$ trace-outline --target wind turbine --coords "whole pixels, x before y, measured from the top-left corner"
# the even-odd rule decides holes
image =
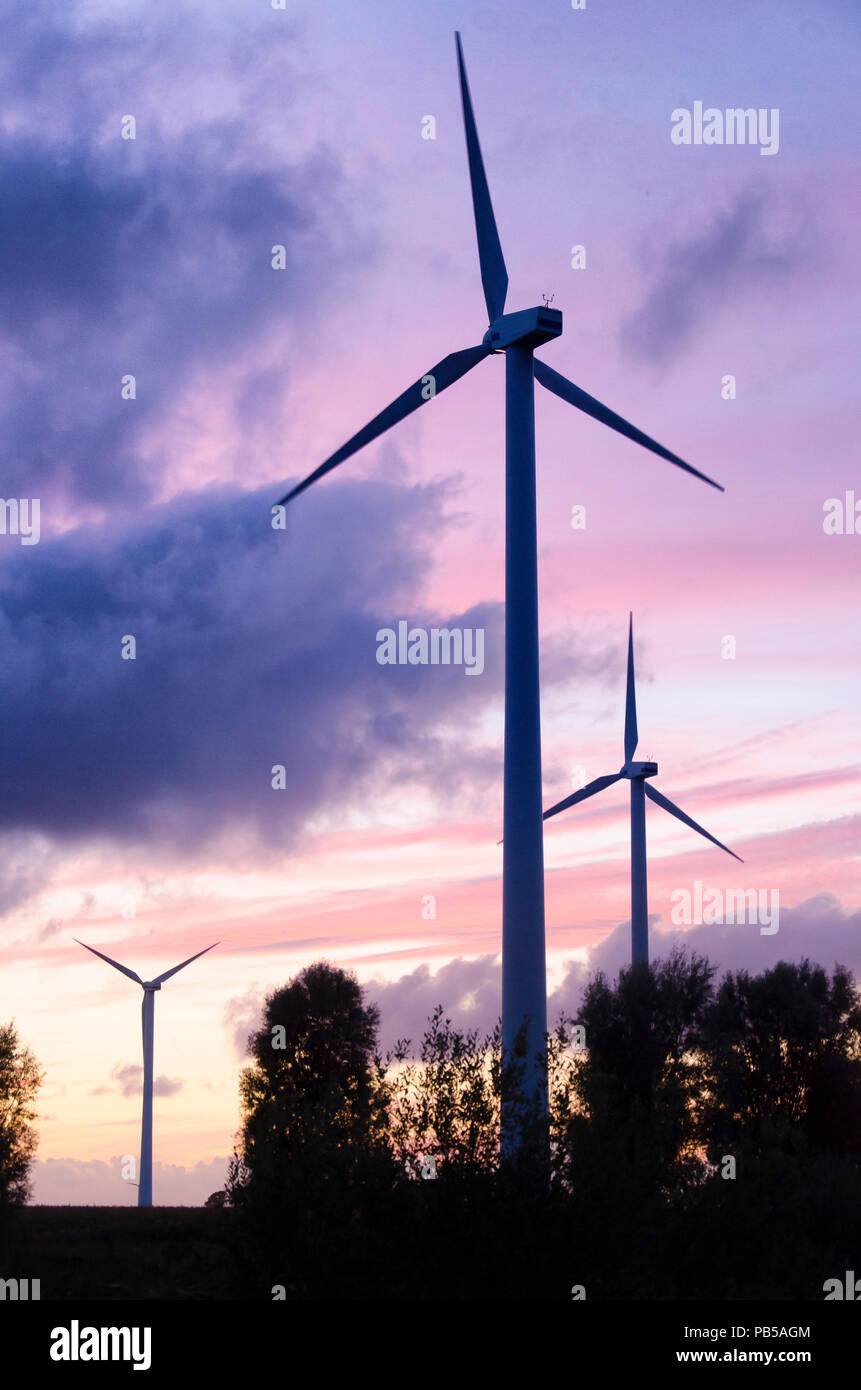
[[[547,1113],[547,1079],[539,1058],[546,1044],[546,987],[539,690],[534,400],[534,381],[588,415],[719,490],[724,488],[665,448],[533,355],[535,348],[562,334],[562,311],[545,306],[504,313],[508,280],[481,154],[460,39],[456,33],[456,50],[480,268],[489,325],[480,343],[445,356],[280,500],[282,506],[456,381],[490,355],[504,352],[506,359],[505,679],[502,984],[502,1038],[504,1055],[512,1057],[521,1028],[526,1025],[525,1091]],[[516,1146],[516,1099],[502,1101],[502,1138],[506,1149]]]
[[[744,861],[646,781],[658,772],[657,763],[650,761],[633,761],[638,742],[632,630],[632,615],[629,615],[629,631],[624,746],[625,763],[619,772],[598,777],[544,813],[545,820],[603,790],[623,778],[629,779],[631,786],[631,905],[632,963],[648,963],[648,925],[645,802],[646,797],[739,861]]]
[[[151,981],[142,981],[137,973],[75,938],[76,942],[140,985],[144,992],[142,1004],[143,1076],[143,1096],[140,1155],[139,1207],[152,1207],[152,1130],[153,1082],[154,995],[166,980],[219,943],[214,943]]]

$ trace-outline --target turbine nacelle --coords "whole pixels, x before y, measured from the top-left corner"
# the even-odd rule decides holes
[[[500,351],[516,343],[533,348],[561,335],[563,328],[562,311],[539,305],[533,308],[501,315],[491,323],[482,341],[482,345],[492,351]]]
[[[649,761],[633,761],[625,764],[621,770],[620,776],[633,780],[640,778],[644,779],[650,777],[656,776],[658,771],[658,766],[655,762]]]

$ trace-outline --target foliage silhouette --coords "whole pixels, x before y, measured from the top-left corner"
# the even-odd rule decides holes
[[[33,1053],[21,1043],[14,1022],[0,1025],[0,1207],[21,1206],[28,1200],[30,1193],[30,1171],[37,1145],[35,1100],[44,1075]]]
[[[461,1030],[437,1008],[418,1047],[402,1041],[384,1062],[377,1054],[377,1013],[353,977],[331,966],[314,965],[268,999],[263,1026],[251,1040],[254,1062],[242,1076],[243,1130],[229,1186],[240,1242],[236,1277],[246,1295],[266,1296],[277,1283],[289,1298],[569,1298],[572,1285],[584,1285],[588,1299],[820,1298],[824,1280],[852,1267],[861,1234],[857,1195],[861,1114],[858,994],[847,970],[781,963],[759,977],[731,973],[715,988],[715,967],[702,957],[678,949],[667,959],[622,970],[614,984],[601,975],[591,980],[575,1019],[562,1019],[545,1044],[552,1121],[550,1162],[545,1164],[535,1117],[522,1105],[523,1142],[515,1155],[502,1159],[498,1145],[502,1088],[519,1101],[524,1050],[503,1067],[499,1027],[487,1036]],[[285,1026],[288,1048],[272,1052],[272,1028]]]
[[[861,1102],[861,1007],[850,972],[837,965],[830,980],[825,970],[806,959],[798,963],[780,962],[756,978],[745,971],[727,973],[702,1021],[709,1099],[702,1109],[710,1156],[737,1143],[750,1152],[761,1152],[774,1144],[792,1150],[807,1141],[816,1149],[861,1153],[859,1122]]]
[[[327,1286],[327,1272],[334,1259],[340,1277],[351,1278],[372,1233],[361,1219],[375,1192],[392,1186],[394,1162],[386,1142],[387,1088],[382,1064],[376,1054],[378,1010],[365,1002],[355,975],[320,961],[301,971],[291,983],[267,996],[261,1028],[248,1039],[253,1061],[240,1075],[242,1123],[238,1146],[230,1165],[226,1187],[230,1203],[243,1215],[250,1240],[273,1258],[272,1281],[303,1294]]]

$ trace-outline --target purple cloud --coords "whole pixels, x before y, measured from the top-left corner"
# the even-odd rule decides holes
[[[141,1094],[143,1075],[142,1066],[131,1064],[124,1065],[116,1064],[112,1070],[111,1075],[125,1098]],[[154,1096],[168,1097],[176,1094],[182,1089],[184,1082],[162,1075],[154,1078],[153,1091]],[[89,1094],[104,1094],[107,1088],[98,1088]]]
[[[640,306],[626,320],[620,338],[627,355],[640,361],[664,363],[674,359],[693,339],[702,321],[742,295],[748,297],[753,289],[781,288],[794,272],[807,263],[810,252],[809,216],[805,208],[780,206],[760,190],[739,192],[728,210],[717,211],[704,228],[686,240],[674,240],[658,258],[658,268]]]
[[[796,906],[780,909],[778,934],[763,937],[757,925],[703,925],[680,930],[662,930],[658,916],[650,917],[650,952],[652,960],[666,958],[677,943],[704,955],[717,966],[719,976],[730,970],[746,969],[755,975],[773,967],[780,960],[797,961],[806,957],[830,970],[837,963],[847,966],[861,980],[861,911],[847,912],[831,894],[821,894]],[[501,975],[498,955],[487,955],[471,960],[457,958],[432,973],[425,963],[394,981],[371,980],[366,986],[366,996],[379,1005],[381,1013],[381,1041],[386,1051],[401,1037],[419,1044],[429,1018],[438,1003],[459,1029],[478,1029],[483,1036],[492,1030],[500,1014]],[[575,1016],[590,976],[602,970],[612,981],[630,962],[630,921],[619,924],[589,955],[588,963],[570,962],[560,983],[548,995],[548,1025],[553,1028],[561,1016]]]

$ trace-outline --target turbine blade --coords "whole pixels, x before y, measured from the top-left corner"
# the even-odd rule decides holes
[[[629,633],[627,679],[624,746],[626,762],[630,762],[634,755],[638,742],[638,732],[634,672],[634,665],[632,639],[632,614],[629,614]]]
[[[547,389],[600,422],[721,491],[725,490],[722,486],[669,451],[540,360],[534,358],[534,377]]]
[[[284,505],[338,465],[446,388],[458,380],[487,356],[490,350],[481,345],[449,354],[420,379],[413,384],[305,479],[281,498],[278,505]],[[429,387],[428,378],[432,379],[433,385]]]
[[[142,985],[143,983],[139,976],[133,971],[112,959],[94,948],[88,946],[84,943],[75,938],[76,944],[81,944],[84,948],[90,951],[137,983]]]
[[[621,779],[622,772],[616,774],[601,776],[558,803],[542,815],[545,820],[570,807],[588,798]]]
[[[654,803],[660,806],[685,824],[696,831],[717,846],[741,862],[745,862],[740,857],[713,836],[666,797],[659,792],[647,782],[644,782],[645,793]]]
[[[508,278],[491,202],[474,116],[459,33],[455,34],[471,187],[482,281],[489,319],[491,323],[503,313],[508,285]]]
[[[155,978],[152,983],[157,984],[161,984],[189,964],[213,948],[220,943],[218,941]]]

